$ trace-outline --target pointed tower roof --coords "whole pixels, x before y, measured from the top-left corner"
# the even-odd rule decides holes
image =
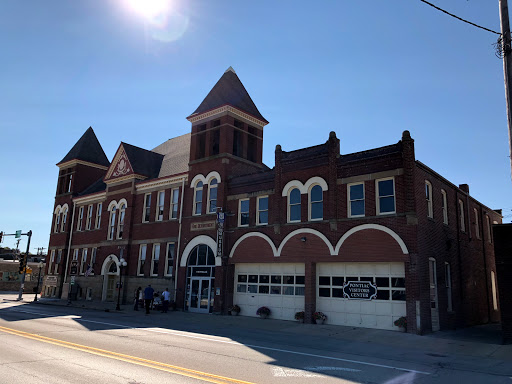
[[[189,117],[190,118],[225,105],[229,105],[242,111],[268,124],[268,121],[261,115],[244,86],[236,74],[232,67],[229,67],[208,94],[199,106]]]
[[[80,160],[108,167],[110,164],[92,128],[90,126],[68,153],[57,165],[73,160]]]

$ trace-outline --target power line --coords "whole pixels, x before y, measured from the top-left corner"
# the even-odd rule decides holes
[[[489,32],[499,35],[501,35],[501,33],[495,31],[481,26],[467,20],[461,18],[440,8],[429,2],[425,0],[419,0],[422,2],[442,12],[459,20]]]

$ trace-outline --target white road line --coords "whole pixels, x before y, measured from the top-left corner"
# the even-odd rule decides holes
[[[364,365],[396,370],[427,375],[431,373],[417,370],[403,368],[387,365],[366,362],[348,359],[339,358],[328,356],[308,353],[275,348],[249,344],[235,342],[233,341],[222,340],[175,331],[164,330],[151,328],[138,328],[117,324],[81,319],[77,319],[77,321],[81,321],[115,326],[140,330],[144,330],[150,332],[168,334],[183,337],[208,341],[249,347],[254,349],[269,350],[279,352],[326,359],[330,360],[347,362],[351,363]]]
[[[16,309],[10,308],[9,311],[16,312],[20,312],[24,313],[40,315],[45,316],[49,316],[59,318],[65,318],[78,319],[82,316],[74,315],[61,315],[61,316],[53,314],[48,313],[44,313],[32,311],[29,311],[20,309]]]
[[[309,377],[307,378],[316,377],[322,377],[322,375],[317,374],[297,369],[286,369],[279,367],[273,367],[272,369],[272,373],[274,377]]]
[[[357,372],[361,372],[361,370],[348,368],[341,367],[325,366],[318,366],[316,367],[305,367],[304,370],[311,371],[340,371]]]

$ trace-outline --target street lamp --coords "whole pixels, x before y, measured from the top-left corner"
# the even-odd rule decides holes
[[[127,266],[127,263],[125,259],[123,258],[122,257],[119,261],[120,273],[119,285],[118,290],[118,296],[116,310],[119,311],[120,309],[120,300],[122,281],[122,274],[123,268]]]
[[[39,269],[39,271],[37,285],[35,293],[35,297],[33,301],[36,302],[37,302],[37,295],[39,290],[39,286],[41,278],[41,271],[44,265],[44,264],[41,260],[38,265]]]

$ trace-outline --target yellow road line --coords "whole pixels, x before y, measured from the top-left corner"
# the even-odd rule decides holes
[[[122,361],[172,373],[208,382],[219,384],[235,383],[236,384],[255,384],[250,382],[235,379],[181,367],[176,366],[119,353],[78,344],[34,334],[0,326],[0,331],[23,337],[56,345],[104,357],[116,359]]]

